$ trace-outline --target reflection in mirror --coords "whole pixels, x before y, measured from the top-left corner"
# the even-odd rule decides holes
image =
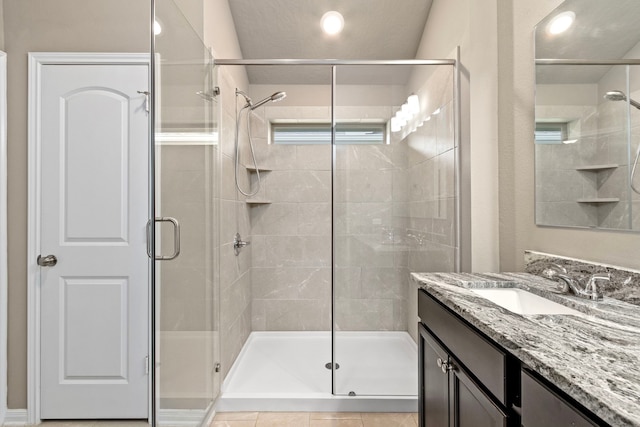
[[[536,94],[535,117],[536,223],[540,226],[584,227],[627,230],[640,230],[640,196],[632,188],[640,188],[640,180],[634,170],[640,148],[640,95],[640,29],[637,23],[640,18],[640,6],[637,2],[625,0],[613,3],[594,0],[567,0],[536,26]]]

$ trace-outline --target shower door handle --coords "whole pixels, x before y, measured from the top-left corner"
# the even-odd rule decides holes
[[[168,222],[172,224],[174,228],[174,252],[170,255],[156,255],[155,260],[163,261],[176,259],[180,253],[180,224],[175,218],[171,217],[158,217],[153,220],[148,220],[146,229],[147,245],[147,254],[149,258],[152,258],[151,243],[151,236],[152,228],[156,222]]]

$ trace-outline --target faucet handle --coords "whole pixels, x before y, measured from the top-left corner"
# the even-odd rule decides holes
[[[590,276],[588,280],[585,288],[585,292],[589,293],[591,295],[591,299],[597,300],[601,300],[603,297],[603,293],[598,290],[597,283],[599,281],[605,281],[609,282],[611,279],[610,273],[595,273]]]
[[[554,280],[558,277],[563,275],[567,276],[568,272],[565,267],[555,263],[549,263],[547,267],[542,271],[542,276],[549,279]]]

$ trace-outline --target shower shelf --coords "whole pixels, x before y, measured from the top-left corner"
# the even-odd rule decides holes
[[[264,172],[268,172],[273,170],[273,169],[266,167],[259,166],[258,168],[251,166],[243,165],[246,169],[247,171],[252,172],[257,172],[255,171]]]
[[[260,199],[246,199],[245,202],[246,204],[251,205],[258,205],[271,204],[272,202],[268,200]]]
[[[577,202],[580,203],[598,204],[609,203],[617,203],[621,200],[618,198],[585,198],[583,199],[578,199]]]
[[[618,167],[620,165],[616,164],[604,164],[600,165],[591,165],[576,167],[575,169],[578,171],[587,171],[598,172],[602,170],[614,169]]]

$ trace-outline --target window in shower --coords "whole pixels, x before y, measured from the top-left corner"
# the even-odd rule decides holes
[[[270,123],[270,143],[288,145],[304,145],[331,144],[331,123],[276,123]],[[336,126],[336,145],[341,145],[362,144],[366,145],[373,144],[389,144],[389,138],[386,123],[341,123]]]

